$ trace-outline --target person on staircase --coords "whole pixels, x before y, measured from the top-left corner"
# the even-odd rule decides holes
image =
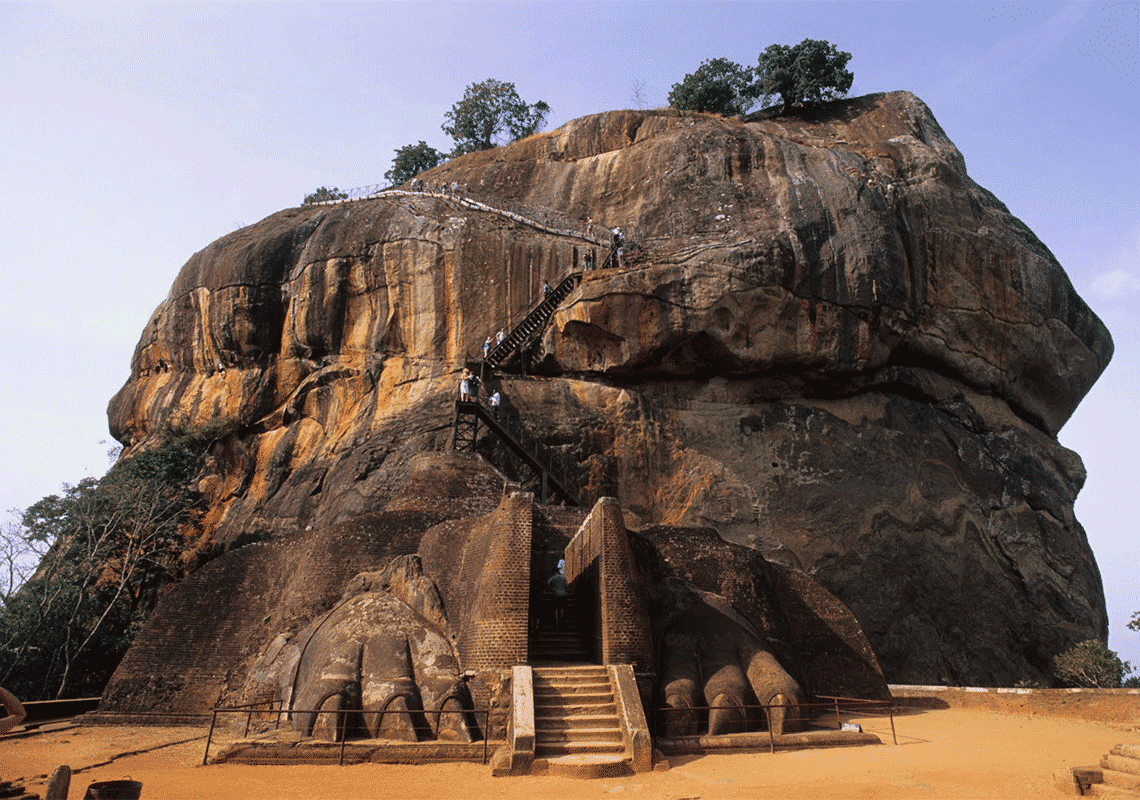
[[[548,281],[544,280],[543,283],[543,296],[544,300],[550,296],[553,290]]]
[[[497,389],[489,398],[491,407],[495,420],[499,420],[499,411],[501,400],[500,392]]]
[[[470,383],[471,373],[465,370],[459,386],[459,398],[460,402],[470,402],[471,398],[471,388]]]
[[[483,357],[485,361],[488,356],[492,345],[492,339],[489,335],[483,344]]]
[[[565,573],[565,559],[560,559],[556,570],[552,576],[548,578],[547,583],[553,595],[554,628],[562,628],[568,603],[568,585]]]

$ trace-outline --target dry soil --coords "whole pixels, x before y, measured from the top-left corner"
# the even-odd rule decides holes
[[[899,745],[893,746],[887,719],[857,720],[886,742],[882,746],[674,758],[670,770],[617,779],[580,780],[558,777],[492,778],[489,768],[477,764],[318,766],[201,765],[206,731],[197,728],[109,727],[76,727],[20,738],[0,738],[0,779],[18,781],[42,796],[49,773],[61,763],[74,768],[70,798],[81,798],[89,783],[130,777],[143,783],[142,799],[256,798],[322,800],[369,798],[401,800],[464,800],[471,798],[503,798],[507,800],[649,798],[656,800],[713,800],[720,798],[778,798],[785,800],[828,798],[1051,798],[1064,796],[1053,784],[1053,772],[1062,767],[1094,764],[1115,743],[1140,744],[1140,722],[1126,724],[950,709],[915,711],[896,717]]]

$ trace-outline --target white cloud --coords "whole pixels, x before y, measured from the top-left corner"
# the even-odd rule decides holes
[[[1116,299],[1140,290],[1140,279],[1128,271],[1121,269],[1115,269],[1108,272],[1100,274],[1091,282],[1090,289],[1091,294],[1107,299]]]
[[[1088,286],[1089,294],[1108,300],[1118,300],[1140,293],[1140,222],[1133,224],[1127,234],[1123,238],[1123,244],[1105,260]]]
[[[1085,3],[1070,3],[1040,24],[1031,24],[1037,15],[1026,15],[1023,20],[1031,26],[997,40],[988,50],[963,62],[947,81],[950,96],[974,101],[984,86],[996,96],[1001,94],[994,89],[996,82],[1008,83],[1047,58],[1063,43],[1068,40],[1085,19],[1088,9]],[[985,19],[992,19],[993,9]],[[1022,17],[1017,17],[1016,22],[1022,22]],[[984,7],[981,13],[988,13]]]

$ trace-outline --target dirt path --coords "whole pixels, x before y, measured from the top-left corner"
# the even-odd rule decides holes
[[[184,800],[210,798],[285,800],[350,800],[357,797],[398,800],[455,800],[475,798],[586,800],[631,797],[658,800],[741,798],[817,799],[823,796],[883,800],[919,798],[1047,798],[1064,796],[1053,787],[1052,772],[1060,767],[1093,764],[1115,743],[1140,744],[1140,725],[1105,724],[1052,717],[1019,716],[951,709],[909,714],[896,719],[900,746],[891,746],[889,722],[882,719],[862,720],[865,728],[879,735],[888,745],[858,748],[677,758],[670,770],[621,779],[577,780],[553,777],[491,778],[489,768],[474,764],[252,767],[237,765],[199,766],[204,748],[204,731],[194,728],[134,728],[81,727],[24,738],[0,740],[0,779],[19,781],[42,796],[48,774],[62,762],[75,769],[105,761],[120,753],[149,750],[77,773],[72,780],[71,798],[80,798],[90,782],[130,777],[143,782],[143,800]]]

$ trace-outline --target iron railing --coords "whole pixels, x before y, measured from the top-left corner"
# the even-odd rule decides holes
[[[285,709],[281,700],[274,700],[267,703],[254,703],[236,706],[213,708],[211,723],[202,762],[203,767],[207,764],[213,736],[219,714],[247,714],[243,738],[247,737],[254,713],[275,714],[274,729],[279,729],[282,717],[289,719],[292,714],[337,714],[336,728],[339,732],[340,742],[338,765],[343,766],[349,729],[348,724],[349,715],[360,715],[371,714],[383,717],[388,714],[401,714],[407,716],[414,714],[433,715],[437,717],[436,729],[442,714],[474,715],[477,723],[481,714],[483,721],[483,726],[481,731],[483,744],[482,763],[487,765],[489,751],[490,709],[439,709],[432,711],[425,710],[387,709],[381,711],[358,709]],[[353,739],[357,742],[368,742],[368,739]],[[363,728],[363,718],[359,725]]]
[[[875,700],[860,698],[825,696],[815,696],[822,702],[802,703],[774,703],[750,705],[668,707],[657,707],[651,710],[654,723],[654,738],[685,739],[700,739],[705,734],[697,734],[667,737],[662,733],[667,727],[666,720],[670,714],[696,713],[698,726],[707,722],[709,712],[720,709],[731,709],[745,711],[745,718],[739,721],[740,730],[729,733],[755,733],[756,719],[748,719],[748,712],[763,711],[769,735],[770,752],[775,753],[776,742],[771,723],[773,709],[784,709],[789,712],[795,713],[795,717],[785,717],[807,722],[812,717],[802,712],[814,709],[834,713],[836,720],[836,730],[842,730],[844,716],[889,716],[893,743],[898,744],[893,711],[893,700]],[[814,716],[817,725],[820,717]]]

